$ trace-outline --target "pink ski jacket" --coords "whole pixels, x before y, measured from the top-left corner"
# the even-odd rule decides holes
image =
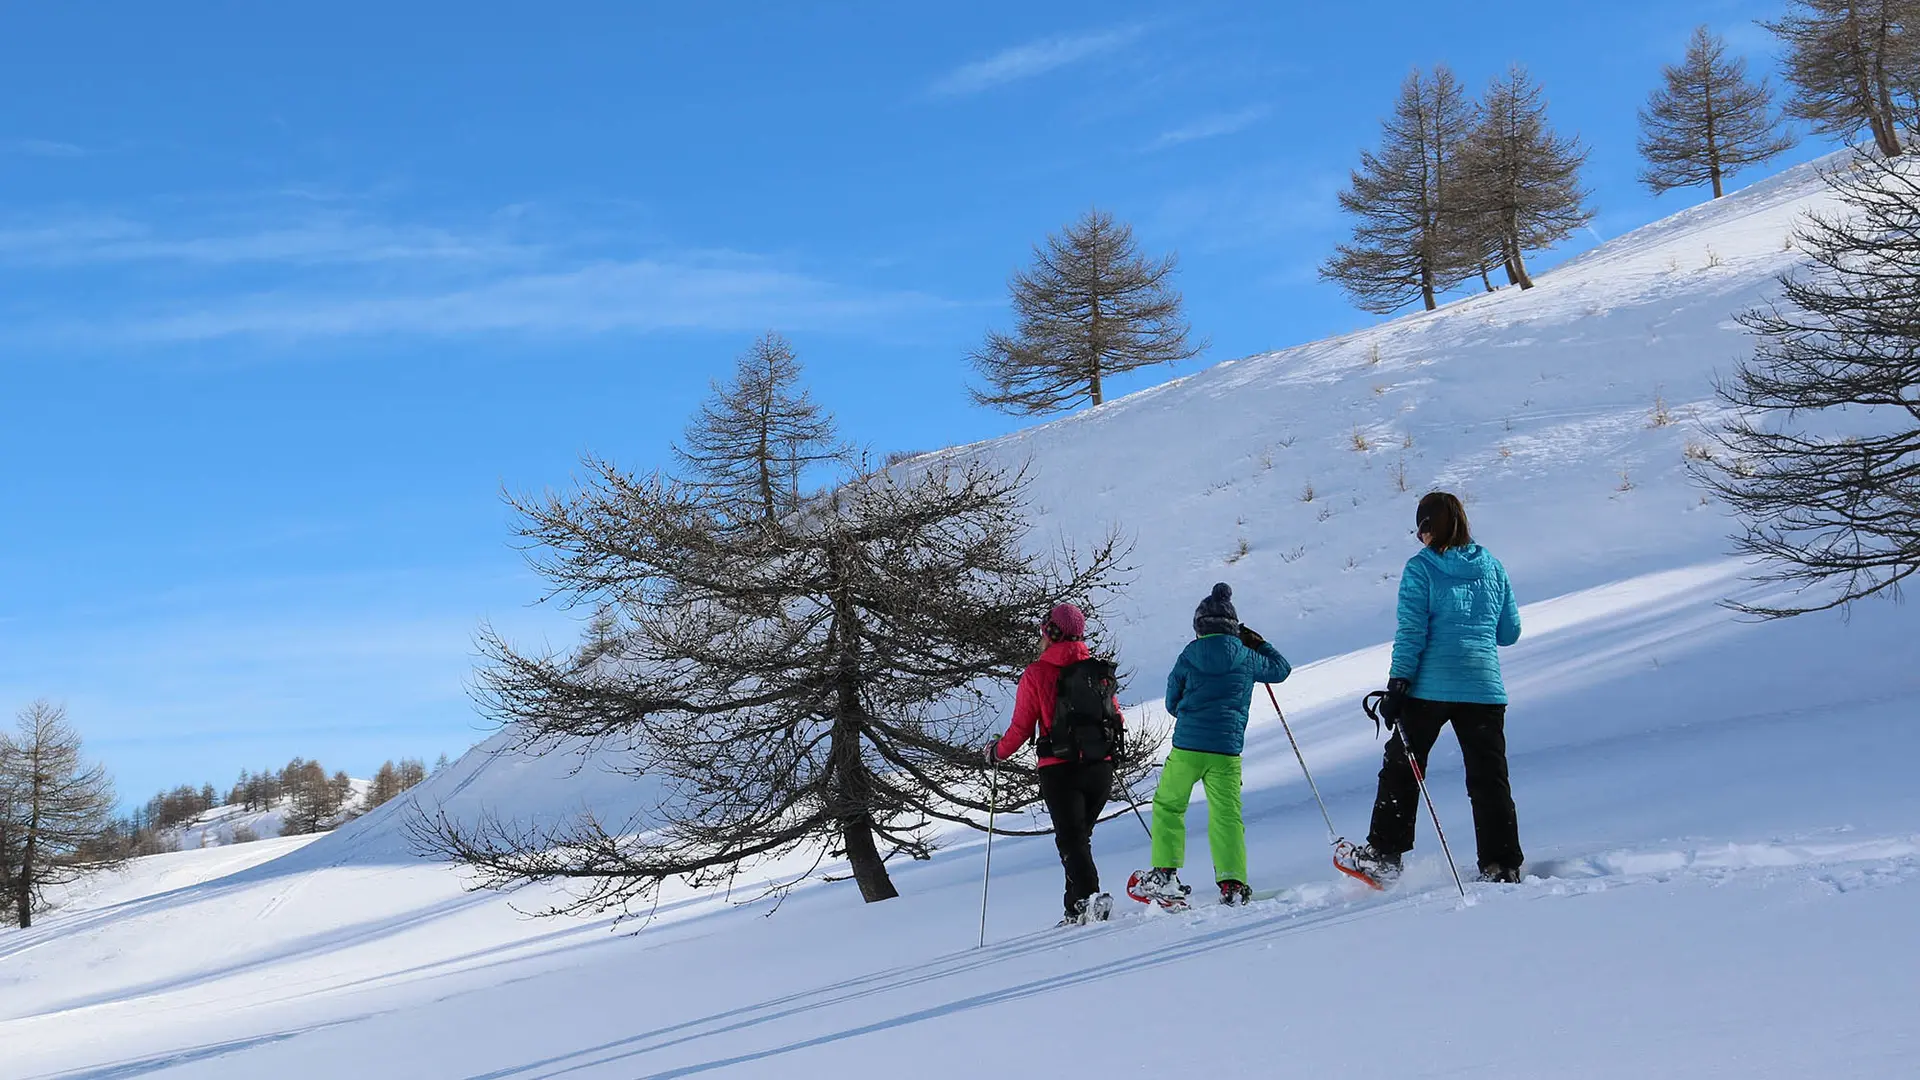
[[[1024,672],[1019,682],[1010,726],[996,746],[997,757],[1003,760],[1011,756],[1037,732],[1043,736],[1050,733],[1060,674],[1065,667],[1090,658],[1092,654],[1083,640],[1052,643]],[[1038,767],[1065,764],[1060,758],[1040,757]]]

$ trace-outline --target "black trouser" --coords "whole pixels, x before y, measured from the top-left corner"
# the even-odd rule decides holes
[[[1099,892],[1098,872],[1091,850],[1092,831],[1108,799],[1111,788],[1113,771],[1109,761],[1079,764],[1055,764],[1038,769],[1039,787],[1052,819],[1056,846],[1065,871],[1064,907],[1068,914],[1074,914],[1079,902]]]
[[[1504,730],[1505,705],[1441,702],[1408,698],[1399,724],[1425,775],[1429,754],[1445,725],[1451,721],[1461,747],[1481,867],[1521,868],[1523,859],[1509,777]],[[1412,849],[1421,795],[1398,738],[1390,738],[1386,746],[1368,843],[1381,853],[1400,854]]]

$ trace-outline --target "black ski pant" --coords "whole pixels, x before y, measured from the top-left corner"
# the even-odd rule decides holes
[[[1504,732],[1505,705],[1441,702],[1410,698],[1405,701],[1398,737],[1390,738],[1385,750],[1368,842],[1377,852],[1399,855],[1414,847],[1415,825],[1421,802],[1416,780],[1400,742],[1406,738],[1425,776],[1429,754],[1445,725],[1451,721],[1461,748],[1474,821],[1479,867],[1521,868],[1524,858],[1519,839],[1516,812],[1511,793]]]
[[[1114,767],[1108,762],[1050,764],[1038,769],[1039,788],[1053,822],[1056,846],[1065,871],[1064,908],[1068,915],[1074,914],[1078,903],[1100,891],[1098,873],[1091,849],[1092,830],[1109,799]]]

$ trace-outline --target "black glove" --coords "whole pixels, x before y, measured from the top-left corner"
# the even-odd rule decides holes
[[[1386,693],[1380,702],[1378,709],[1380,717],[1389,729],[1397,729],[1410,688],[1410,680],[1403,678],[1393,678],[1388,681]]]
[[[997,766],[1000,760],[998,753],[998,739],[986,745],[984,752],[984,757],[986,762],[990,767]]]
[[[1248,648],[1257,650],[1265,643],[1265,639],[1257,632],[1246,626],[1242,625],[1239,629],[1238,634],[1241,643]]]

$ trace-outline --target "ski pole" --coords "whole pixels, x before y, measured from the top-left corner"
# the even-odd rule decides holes
[[[1396,733],[1420,791],[1429,811],[1438,838],[1460,895],[1465,898],[1464,887],[1453,858],[1435,807],[1424,781],[1423,772],[1405,737],[1404,729],[1396,725]]]
[[[1314,797],[1322,812],[1331,843],[1338,848],[1342,842],[1335,829],[1328,810],[1309,771],[1299,744],[1294,736],[1279,704],[1272,684],[1265,684],[1270,700],[1274,707]]]
[[[1140,810],[1139,805],[1130,798],[1129,804],[1150,840],[1152,835],[1151,830],[1144,818]]]
[[[1403,753],[1411,769],[1423,799],[1427,807],[1437,835],[1461,898],[1466,896],[1463,885],[1430,794],[1424,782],[1423,772],[1406,738],[1403,725],[1396,723],[1389,726],[1402,747]],[[1386,696],[1384,691],[1375,691],[1363,699],[1363,711],[1378,724],[1380,719],[1374,704]]]
[[[989,815],[986,846],[985,871],[983,877],[979,943],[979,947],[984,948],[986,932],[986,926],[991,867],[992,842],[994,834],[994,819],[997,807],[997,761],[991,768]]]

